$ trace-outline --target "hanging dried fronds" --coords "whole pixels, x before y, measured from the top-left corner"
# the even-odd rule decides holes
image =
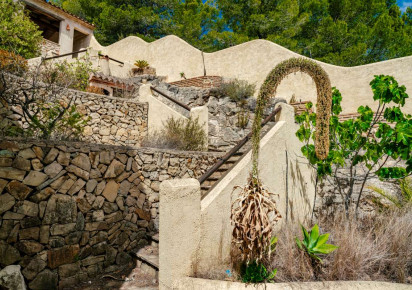
[[[232,235],[232,240],[233,252],[240,255],[234,258],[240,262],[247,263],[253,261],[257,263],[270,257],[270,244],[272,236],[272,230],[273,224],[277,222],[281,217],[276,208],[276,203],[272,200],[273,194],[268,192],[263,186],[260,180],[254,180],[250,177],[245,187],[236,186],[234,189],[238,188],[242,189],[238,197],[233,203],[231,217],[234,227]],[[272,219],[269,218],[273,215]]]
[[[258,97],[253,126],[253,135],[252,139],[253,145],[252,151],[253,165],[252,173],[254,178],[258,178],[258,160],[260,141],[261,124],[264,110],[267,104],[269,99],[275,95],[277,88],[283,79],[288,75],[295,72],[303,72],[309,75],[315,82],[317,90],[317,103],[316,136],[315,140],[316,154],[321,160],[327,158],[329,147],[329,120],[331,111],[332,95],[332,91],[329,77],[322,67],[315,62],[305,58],[292,58],[278,64],[269,74],[261,87]]]

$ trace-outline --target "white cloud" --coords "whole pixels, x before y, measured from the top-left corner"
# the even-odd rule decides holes
[[[409,2],[404,2],[400,5],[400,9],[403,13],[404,12],[406,11],[407,7],[412,6],[412,1],[407,1]]]

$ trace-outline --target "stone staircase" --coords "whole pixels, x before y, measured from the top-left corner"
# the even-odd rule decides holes
[[[209,177],[201,184],[201,197],[203,198],[207,193],[209,191],[213,188],[215,184],[229,172],[233,167],[244,155],[247,151],[245,152],[237,152]]]
[[[137,267],[147,274],[149,277],[158,281],[159,265],[159,234],[157,233],[151,237],[151,244],[144,247],[131,253],[137,258]]]

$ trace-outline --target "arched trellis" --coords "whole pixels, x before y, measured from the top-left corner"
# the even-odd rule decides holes
[[[303,58],[292,58],[278,64],[269,74],[262,85],[258,96],[254,122],[252,128],[253,132],[252,141],[253,145],[252,150],[252,176],[255,181],[258,177],[258,162],[260,142],[261,124],[264,110],[270,97],[274,96],[279,85],[284,78],[288,75],[295,72],[302,72],[307,74],[312,78],[316,85],[317,93],[317,113],[315,139],[315,149],[317,157],[323,160],[327,157],[329,150],[329,124],[331,111],[332,97],[332,90],[330,80],[327,74],[322,67],[315,62],[311,60]]]

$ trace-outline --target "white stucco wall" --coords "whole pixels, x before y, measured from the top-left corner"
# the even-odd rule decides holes
[[[149,43],[137,37],[128,37],[104,48],[94,40],[90,41],[92,46],[115,58],[131,63],[139,59],[143,59],[156,69],[158,75],[166,76],[168,82],[180,80],[180,72],[184,72],[187,78],[204,75],[204,66],[208,75],[217,75],[229,78],[240,78],[256,84],[258,89],[270,71],[280,62],[292,57],[301,56],[270,41],[262,40],[255,40],[212,53],[204,53],[205,67],[203,64],[202,53],[178,37],[171,35]],[[333,86],[337,87],[343,95],[343,113],[349,113],[356,112],[357,107],[365,104],[374,107],[371,90],[369,84],[375,75],[382,74],[393,75],[399,83],[405,85],[408,93],[412,96],[412,56],[382,62],[347,68],[319,62],[329,75]],[[278,90],[277,96],[289,100],[294,93],[297,99],[314,101],[316,97],[315,85],[309,77],[299,73],[290,76],[283,81]],[[412,113],[412,101],[408,100],[405,108],[405,112]]]

